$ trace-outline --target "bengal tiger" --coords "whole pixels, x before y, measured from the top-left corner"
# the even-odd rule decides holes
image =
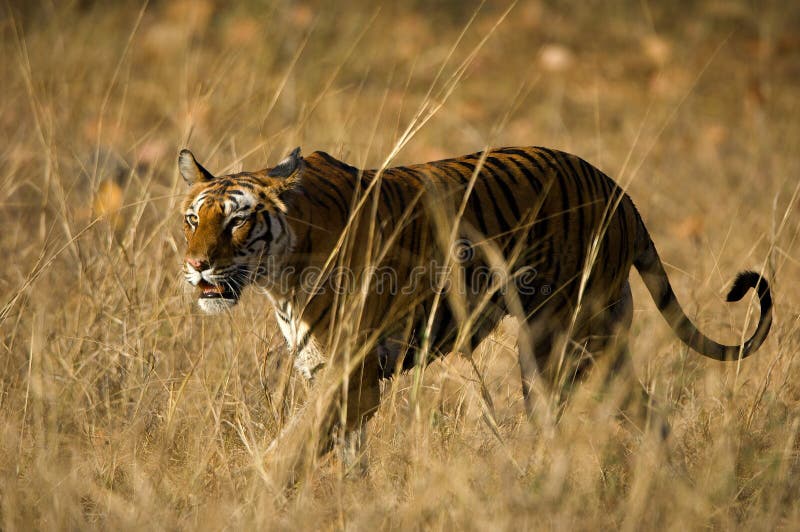
[[[753,354],[766,339],[772,320],[772,300],[767,280],[751,270],[738,274],[726,299],[739,302],[751,287],[757,290],[761,314],[753,335],[741,345],[722,345],[703,335],[687,317],[676,298],[654,244],[632,200],[611,178],[579,157],[545,147],[506,147],[413,166],[362,170],[320,151],[302,158],[299,147],[273,168],[216,177],[198,163],[189,150],[179,152],[179,172],[191,187],[183,209],[186,242],[185,277],[197,290],[199,308],[208,313],[221,313],[236,304],[247,285],[260,287],[273,305],[278,324],[295,359],[295,368],[309,380],[347,346],[342,346],[341,331],[356,334],[365,350],[347,387],[346,417],[339,420],[348,435],[358,435],[379,406],[381,380],[455,350],[470,352],[509,314],[521,323],[518,348],[525,408],[532,409],[532,385],[536,376],[579,375],[603,352],[614,351],[620,360],[627,360],[627,336],[633,312],[628,276],[635,265],[663,317],[681,341],[700,354],[719,361],[739,360]]]

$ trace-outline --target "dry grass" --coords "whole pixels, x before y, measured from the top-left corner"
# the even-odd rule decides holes
[[[493,34],[489,34],[507,6],[476,6],[456,2],[374,5],[362,0],[343,6],[296,2],[226,7],[207,1],[108,6],[86,2],[6,9],[0,22],[2,83],[0,111],[0,253],[7,259],[0,273],[0,525],[5,530],[37,528],[432,528],[436,529],[649,528],[800,528],[800,329],[798,178],[800,49],[800,10],[793,3],[702,2],[651,4],[647,2],[519,2]],[[427,369],[418,398],[409,392],[415,375],[405,375],[386,386],[384,403],[369,429],[369,474],[346,478],[335,455],[324,458],[290,491],[277,490],[263,467],[264,451],[307,392],[293,374],[266,300],[249,293],[231,316],[200,316],[183,287],[178,205],[184,189],[175,169],[176,150],[188,144],[212,171],[264,167],[296,145],[329,151],[359,165],[379,165],[389,156],[422,105],[442,105],[394,158],[400,164],[475,151],[487,145],[543,144],[580,154],[625,184],[644,215],[684,306],[711,335],[731,342],[740,336],[746,305],[724,305],[721,295],[737,270],[764,267],[776,297],[774,332],[758,354],[739,365],[713,363],[685,350],[666,327],[634,274],[634,352],[638,373],[659,398],[674,431],[664,444],[613,417],[614,399],[579,386],[559,424],[524,420],[511,326],[481,345],[474,357],[491,396],[495,435],[473,368],[455,355]],[[115,216],[108,179],[122,184],[124,208]]]

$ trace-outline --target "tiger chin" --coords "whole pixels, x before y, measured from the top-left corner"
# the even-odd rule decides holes
[[[379,407],[381,380],[454,351],[470,352],[509,315],[519,321],[518,350],[525,409],[533,413],[533,382],[573,383],[606,356],[611,371],[634,383],[627,340],[634,310],[628,275],[635,267],[664,320],[682,342],[699,354],[718,361],[738,361],[751,355],[765,342],[772,323],[772,298],[767,280],[754,271],[741,272],[736,278],[726,300],[739,301],[753,288],[760,306],[759,320],[749,338],[741,344],[721,344],[702,333],[682,309],[651,237],[630,196],[607,175],[577,156],[544,147],[507,147],[406,167],[359,169],[319,150],[303,158],[298,147],[273,168],[216,176],[200,165],[190,151],[182,149],[177,160],[180,173],[190,187],[183,209],[186,280],[197,289],[199,308],[208,313],[226,312],[237,303],[247,285],[256,285],[269,299],[298,371],[310,380],[321,367],[335,367],[343,347],[332,340],[343,326],[354,333],[359,356],[345,366],[351,375],[341,395],[347,406],[332,416],[318,448],[327,449],[337,429],[343,429],[348,448],[357,449],[366,423]],[[370,279],[356,286],[357,312],[349,312],[346,302],[351,294],[329,288],[331,266],[346,266],[357,280],[377,267],[391,273],[391,283],[384,285]],[[444,266],[454,275],[448,292],[437,278]],[[315,271],[317,281],[308,286],[305,273]]]
[[[226,291],[222,287],[213,285],[209,283],[205,283],[198,286],[201,290],[197,300],[197,304],[202,311],[208,314],[219,314],[229,310],[237,304],[240,296],[232,291]]]

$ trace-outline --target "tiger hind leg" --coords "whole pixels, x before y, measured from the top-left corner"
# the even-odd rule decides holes
[[[656,401],[636,375],[629,347],[629,332],[632,320],[633,302],[629,283],[626,282],[622,290],[589,325],[590,337],[586,344],[594,359],[603,367],[601,394],[607,397],[616,390],[622,393],[618,416],[646,429],[656,429],[663,440],[669,433],[669,426]]]

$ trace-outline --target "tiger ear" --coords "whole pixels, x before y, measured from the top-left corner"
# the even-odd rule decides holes
[[[274,177],[289,178],[297,171],[300,166],[302,159],[300,155],[301,151],[301,147],[296,147],[291,153],[268,172],[268,177]]]
[[[178,168],[184,180],[190,185],[192,185],[196,182],[210,181],[214,179],[213,175],[197,162],[191,151],[187,149],[184,149],[180,151],[178,159]]]

